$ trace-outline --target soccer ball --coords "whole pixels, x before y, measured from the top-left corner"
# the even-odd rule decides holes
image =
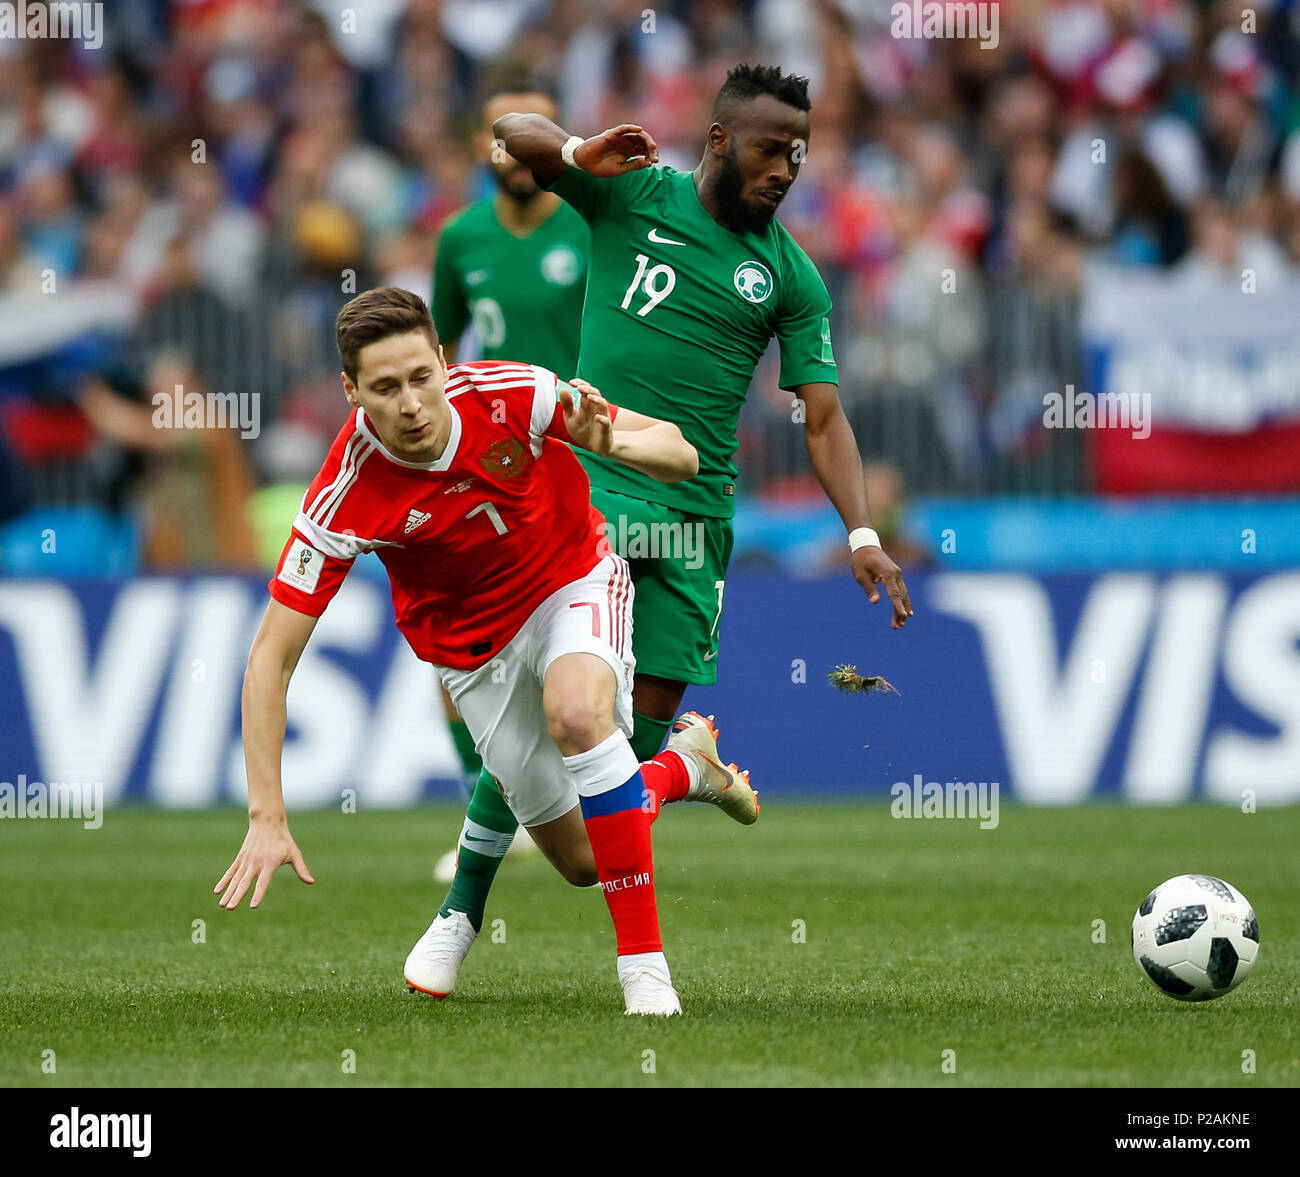
[[[1183,1001],[1205,1001],[1222,996],[1245,980],[1257,959],[1259,948],[1259,926],[1251,905],[1241,893],[1222,879],[1202,874],[1189,874],[1173,877],[1152,890],[1140,906],[1133,920],[1131,943],[1135,961],[1150,981],[1165,994]]]

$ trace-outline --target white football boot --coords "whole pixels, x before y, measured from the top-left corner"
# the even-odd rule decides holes
[[[453,991],[460,968],[477,934],[465,913],[452,910],[447,917],[438,915],[410,952],[404,965],[404,977],[409,988],[441,1000]]]
[[[620,979],[625,999],[625,1015],[673,1016],[682,1014],[679,996],[669,980],[656,970],[643,966],[620,971]]]
[[[692,711],[683,714],[674,722],[666,745],[667,749],[691,757],[699,769],[699,781],[689,788],[684,800],[708,802],[717,806],[739,823],[749,825],[756,821],[761,810],[757,791],[750,786],[748,770],[740,771],[735,763],[725,766],[720,762],[717,746],[718,732],[713,723],[714,716],[705,717]]]

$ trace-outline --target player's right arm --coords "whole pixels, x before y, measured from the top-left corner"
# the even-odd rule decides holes
[[[242,695],[242,732],[249,797],[249,829],[238,855],[214,888],[214,892],[224,892],[219,904],[230,911],[237,907],[251,886],[256,885],[249,907],[257,908],[276,870],[285,863],[291,864],[300,879],[307,883],[315,882],[289,832],[281,785],[281,762],[286,726],[286,699],[289,682],[316,624],[317,617],[298,612],[272,598],[252,644],[245,672]]]
[[[541,115],[510,113],[500,117],[493,123],[493,134],[508,154],[529,168],[541,184],[548,186],[564,172],[567,166],[560,152],[571,134]],[[576,166],[595,176],[612,177],[651,166],[659,161],[658,149],[652,137],[639,125],[623,124],[584,141],[573,153]]]

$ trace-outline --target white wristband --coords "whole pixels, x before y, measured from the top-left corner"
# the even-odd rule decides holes
[[[851,553],[862,547],[869,546],[881,547],[880,538],[874,529],[867,527],[858,527],[849,532],[848,541]]]
[[[561,149],[561,155],[564,162],[567,166],[573,167],[577,167],[574,157],[574,153],[577,147],[581,146],[586,141],[583,137],[575,135],[569,137],[563,145]]]

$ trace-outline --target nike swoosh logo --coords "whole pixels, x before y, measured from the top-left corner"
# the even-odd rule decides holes
[[[474,842],[481,842],[486,843],[495,841],[495,839],[489,839],[479,838],[471,834],[466,833],[464,836],[467,841]]]
[[[686,246],[685,242],[678,241],[659,236],[657,229],[651,229],[647,235],[649,241],[656,243],[680,246]]]

